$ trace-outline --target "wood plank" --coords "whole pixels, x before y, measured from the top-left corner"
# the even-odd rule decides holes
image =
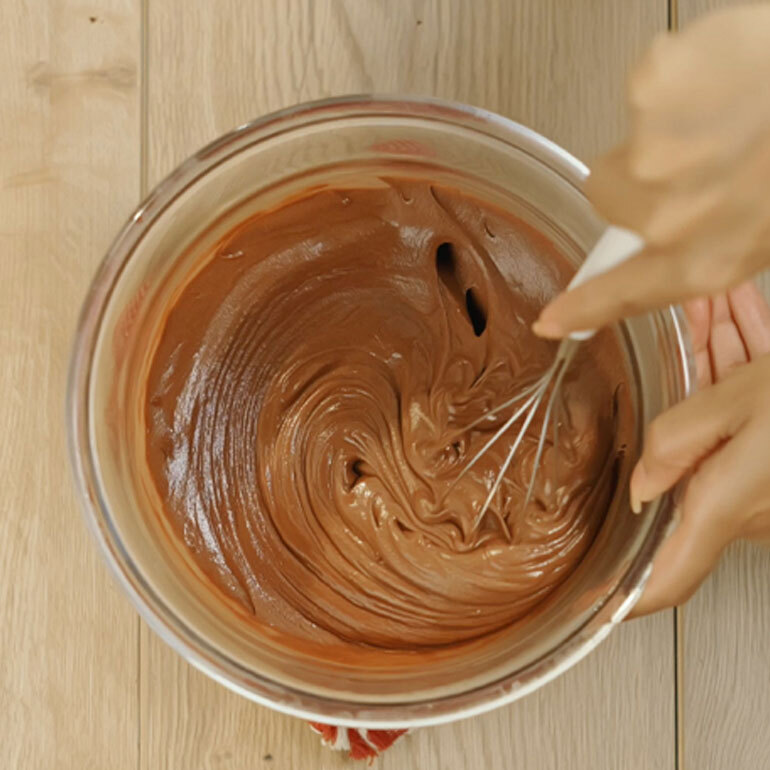
[[[716,571],[682,610],[682,720],[683,768],[703,770],[753,770],[770,766],[770,705],[767,698],[770,685],[770,550],[744,543],[729,548]],[[736,0],[678,0],[678,20],[680,28],[704,13],[732,5],[745,4]],[[770,300],[770,271],[758,279],[766,295]]]
[[[655,33],[667,26],[666,2],[594,0],[589,14],[581,3],[529,0],[480,0],[471,4],[456,0],[263,0],[246,9],[235,0],[212,4],[199,0],[158,0],[150,3],[149,100],[151,178],[157,181],[190,153],[218,135],[251,118],[305,100],[359,92],[402,92],[436,96],[482,106],[523,122],[587,160],[619,139],[624,124],[623,85],[626,71]]]
[[[677,15],[678,25],[680,29],[688,23],[692,21],[699,16],[712,11],[731,6],[745,5],[749,4],[762,2],[764,0],[673,0],[677,6]]]
[[[672,615],[668,612],[622,625],[597,651],[552,683],[523,700],[483,716],[443,726],[416,730],[388,751],[372,765],[378,770],[401,770],[410,766],[422,770],[508,770],[512,768],[618,770],[667,770],[675,768]],[[304,722],[247,702],[191,668],[145,628],[142,664],[142,768],[220,770],[292,770],[299,768],[327,770],[352,766],[341,754],[325,749]]]
[[[150,3],[148,124],[149,178],[154,182],[203,143],[247,119],[301,100],[359,91],[399,91],[436,95],[477,104],[509,115],[537,129],[587,158],[619,138],[623,126],[622,87],[625,70],[647,41],[666,24],[666,2],[595,0],[589,14],[581,4],[547,0],[408,1],[404,0],[265,0],[247,6],[237,0],[154,0]],[[624,626],[585,662],[548,687],[508,709],[458,724],[418,731],[375,765],[384,768],[554,768],[673,768],[675,763],[673,622],[670,612]],[[150,770],[185,768],[272,769],[348,767],[342,758],[322,749],[304,724],[243,701],[190,668],[144,628],[142,635],[141,690],[141,767]]]
[[[137,617],[109,576],[88,535],[74,494],[66,451],[63,408],[67,365],[75,320],[93,270],[137,198],[139,159],[139,0],[102,0],[93,6],[69,0],[38,2],[7,0],[0,5],[0,73],[0,414],[0,467],[4,472],[0,490],[0,618],[0,767],[17,770],[105,768],[132,769],[137,766]]]
[[[718,568],[682,610],[683,646],[683,719],[682,734],[685,768],[703,770],[753,770],[770,767],[770,707],[767,702],[770,688],[770,549],[746,543],[737,543],[728,550]]]

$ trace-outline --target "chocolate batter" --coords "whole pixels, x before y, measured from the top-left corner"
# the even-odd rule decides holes
[[[260,620],[293,637],[323,643],[356,643],[391,649],[415,649],[455,643],[492,632],[525,615],[572,572],[593,540],[613,492],[620,441],[616,424],[622,377],[615,337],[603,333],[582,348],[564,384],[557,447],[548,442],[533,501],[522,508],[539,426],[535,424],[483,520],[477,516],[515,433],[515,429],[454,486],[458,473],[509,413],[468,431],[465,426],[511,395],[551,362],[555,346],[532,336],[530,324],[573,271],[552,244],[514,216],[452,190],[423,182],[385,179],[375,186],[315,191],[248,220],[223,240],[171,309],[156,349],[147,385],[148,462],[169,519],[212,582]]]

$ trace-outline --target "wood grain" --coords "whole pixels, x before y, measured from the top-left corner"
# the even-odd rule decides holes
[[[701,770],[753,770],[770,767],[770,733],[768,729],[770,681],[770,550],[741,542],[729,548],[718,568],[682,610],[683,646],[683,720],[682,733],[685,767]]]
[[[463,722],[414,731],[373,763],[378,770],[479,770],[507,770],[511,768],[595,770],[666,770],[675,768],[672,613],[662,613],[657,616],[623,625],[593,654],[551,684],[516,704]],[[304,722],[249,703],[192,669],[147,631],[143,637],[142,768],[221,770],[295,770],[302,767],[326,770],[352,766],[341,754],[324,749]]]
[[[586,158],[609,146],[622,131],[622,82],[628,65],[654,33],[666,26],[665,2],[596,0],[589,5],[555,0],[442,0],[268,0],[247,4],[237,1],[150,0],[148,22],[148,179],[154,183],[197,147],[245,120],[295,102],[349,92],[394,91],[437,95],[483,106],[523,121]],[[671,612],[624,626],[587,660],[549,687],[506,709],[458,724],[418,731],[382,758],[377,767],[430,769],[587,768],[599,770],[669,768],[675,767],[673,626]],[[141,664],[141,767],[147,770],[202,768],[237,770],[286,770],[350,766],[341,757],[323,750],[304,724],[248,703],[188,667],[147,630],[143,628]]]
[[[91,274],[115,232],[136,201],[139,163],[139,8],[135,0],[102,0],[93,9],[69,0],[34,2],[7,0],[0,4],[0,73],[0,435],[0,466],[4,478],[0,484],[0,609],[2,620],[0,648],[0,767],[16,770],[107,768],[133,770],[137,764],[137,618],[115,587],[89,539],[73,491],[65,445],[63,408],[67,364],[75,320]]]
[[[209,3],[184,0],[150,0],[148,65],[151,72],[148,101],[151,179],[157,180],[203,143],[251,118],[300,101],[356,92],[400,92],[437,96],[483,106],[523,122],[587,160],[618,138],[624,125],[623,86],[626,70],[655,33],[667,26],[666,0],[592,0],[590,5],[547,0],[363,0],[260,0],[246,8],[236,0]]]
[[[770,702],[767,697],[770,692],[770,550],[743,543],[728,549],[716,571],[682,610],[681,731],[683,770],[753,770],[770,767]],[[706,12],[744,3],[726,0],[678,0],[678,21],[680,28]],[[759,282],[770,300],[770,273],[766,273]]]
[[[700,16],[706,13],[728,7],[762,2],[765,0],[674,0],[677,5],[677,12],[678,25],[680,29],[688,23]]]

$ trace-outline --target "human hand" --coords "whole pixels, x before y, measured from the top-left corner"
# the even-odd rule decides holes
[[[724,548],[735,539],[745,538],[770,541],[770,310],[755,286],[749,282],[724,295],[693,301],[685,306],[691,328],[699,387],[705,388],[658,417],[649,428],[643,453],[631,478],[631,494],[635,506],[659,496],[691,471],[680,512],[680,522],[655,559],[652,575],[631,616],[642,615],[686,601],[715,566]]]
[[[658,37],[635,70],[629,82],[630,131],[625,143],[595,163],[585,188],[589,199],[609,222],[625,226],[643,236],[646,246],[639,255],[557,298],[544,309],[534,331],[546,337],[560,337],[579,329],[596,328],[613,321],[671,303],[726,290],[770,265],[770,197],[767,193],[770,161],[770,5],[732,9],[706,16],[678,35]]]

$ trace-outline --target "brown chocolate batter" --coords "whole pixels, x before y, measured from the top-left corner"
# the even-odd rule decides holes
[[[542,306],[569,280],[570,266],[551,244],[518,218],[458,192],[419,181],[384,180],[376,187],[317,191],[248,220],[229,235],[187,286],[170,312],[153,360],[147,388],[148,462],[169,519],[212,582],[263,621],[296,638],[410,649],[454,643],[486,634],[523,616],[570,574],[587,550],[603,518],[615,482],[617,393],[622,377],[615,337],[602,333],[582,349],[564,384],[557,447],[547,446],[533,501],[522,509],[539,427],[535,424],[483,521],[475,521],[516,429],[453,487],[459,471],[509,413],[468,431],[463,428],[542,371],[552,359],[555,346],[534,337],[529,328]]]

